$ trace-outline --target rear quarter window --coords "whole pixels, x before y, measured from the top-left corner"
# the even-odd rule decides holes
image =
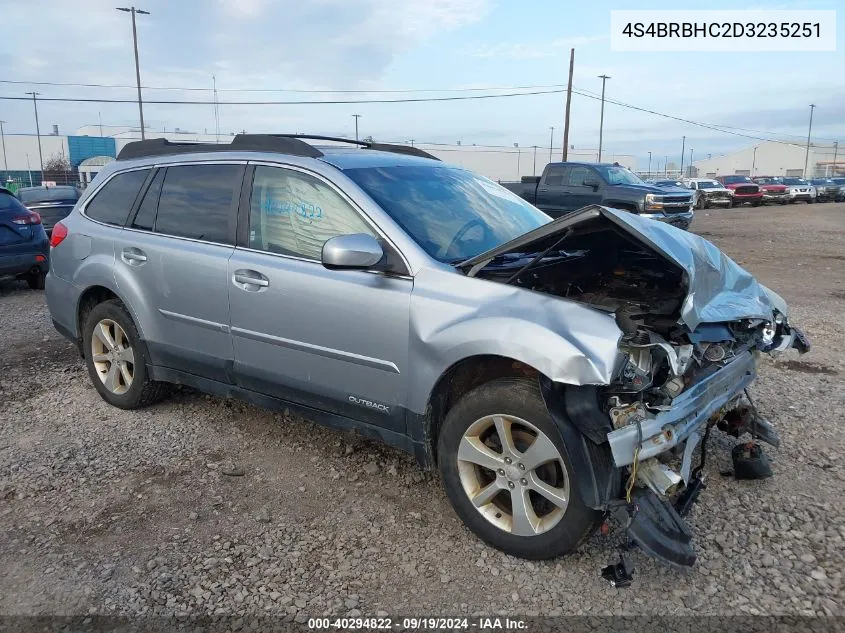
[[[85,214],[92,219],[109,224],[123,226],[143,184],[149,174],[150,169],[142,169],[118,174],[111,178],[94,196],[85,209]]]

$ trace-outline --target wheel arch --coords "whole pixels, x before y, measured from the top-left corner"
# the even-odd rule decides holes
[[[80,294],[75,311],[76,321],[76,329],[75,333],[80,350],[84,357],[84,347],[82,343],[84,322],[87,315],[96,305],[111,300],[117,300],[121,302],[129,314],[141,339],[145,340],[142,327],[132,307],[116,289],[108,284],[99,283],[90,285]]]

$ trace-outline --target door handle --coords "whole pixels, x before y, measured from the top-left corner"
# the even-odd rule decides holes
[[[250,291],[254,291],[253,287],[264,288],[269,287],[269,279],[257,271],[247,270],[236,270],[233,275],[233,281],[235,285],[244,290]]]
[[[122,250],[121,259],[129,265],[135,266],[139,266],[147,261],[147,256],[139,249],[130,247]]]

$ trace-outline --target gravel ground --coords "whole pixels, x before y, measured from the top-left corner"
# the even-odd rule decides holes
[[[718,474],[729,466],[730,439],[717,432],[707,470],[709,485],[690,517],[700,560],[687,572],[666,569],[637,553],[635,585],[616,591],[599,577],[599,569],[613,559],[617,534],[593,537],[573,556],[537,564],[512,558],[481,544],[460,522],[448,504],[437,477],[420,472],[411,457],[348,433],[325,429],[301,419],[184,390],[144,411],[126,412],[107,406],[97,395],[71,345],[52,329],[43,295],[17,283],[0,284],[0,569],[0,614],[281,615],[303,623],[308,615],[481,614],[843,614],[845,507],[839,494],[845,484],[843,426],[845,404],[842,314],[845,309],[845,205],[824,204],[701,212],[694,227],[784,296],[792,307],[792,320],[804,328],[815,346],[807,356],[765,360],[753,394],[764,414],[778,424],[782,449],[771,453],[776,477],[760,482],[738,482]],[[233,463],[244,475],[226,476]]]

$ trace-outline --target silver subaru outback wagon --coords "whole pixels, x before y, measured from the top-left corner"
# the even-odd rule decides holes
[[[555,220],[491,181],[413,148],[369,143],[323,144],[331,138],[240,134],[228,145],[185,145],[158,139],[128,144],[54,230],[46,295],[55,327],[78,346],[97,391],[110,404],[128,410],[156,403],[173,383],[270,407],[288,407],[329,426],[354,429],[412,453],[423,466],[437,466],[456,513],[481,539],[515,556],[544,559],[573,551],[603,520],[619,521],[629,542],[675,565],[692,565],[696,557],[682,516],[701,490],[701,468],[711,427],[746,439],[743,447],[778,442],[773,426],[758,414],[748,395],[759,354],[809,349],[803,334],[789,323],[786,303],[706,240],[673,227],[610,208],[589,206]]]

